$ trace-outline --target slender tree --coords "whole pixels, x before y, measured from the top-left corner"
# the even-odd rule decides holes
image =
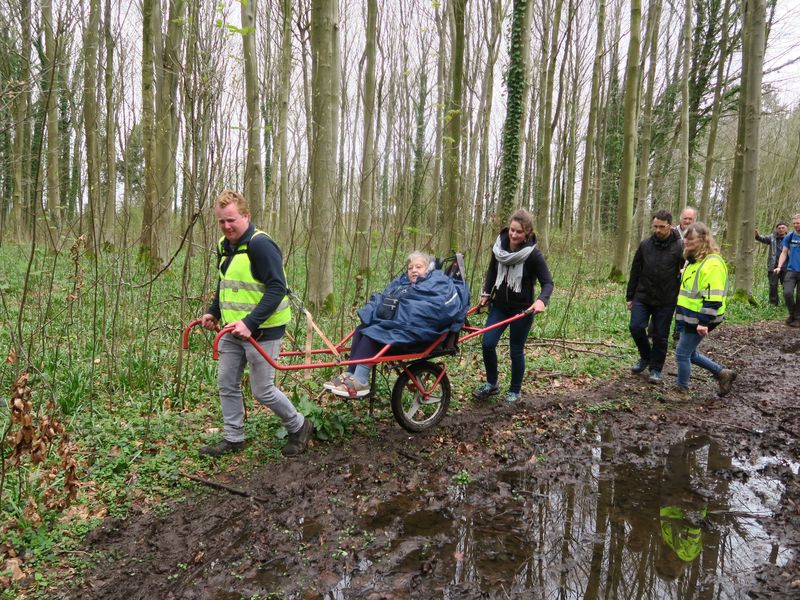
[[[375,183],[375,101],[378,5],[376,0],[368,0],[367,5],[366,26],[365,67],[363,91],[364,103],[364,129],[356,231],[356,252],[359,273],[363,275],[369,272],[369,255],[371,220],[374,201]]]
[[[246,160],[244,183],[244,194],[250,205],[254,222],[263,226],[264,203],[262,161],[261,154],[261,119],[259,97],[259,87],[258,64],[256,57],[256,30],[257,0],[248,0],[240,3],[242,27],[241,32],[243,48],[245,91],[245,102],[247,110],[247,137]]]
[[[443,201],[446,216],[439,249],[445,253],[458,250],[459,181],[460,175],[461,128],[462,118],[462,97],[464,66],[465,28],[465,16],[467,0],[454,0],[451,2],[453,31],[452,36],[451,75],[451,87],[447,112],[446,139],[443,150],[444,160],[444,180]]]
[[[46,69],[44,75],[46,84],[47,138],[47,215],[54,233],[58,231],[61,215],[60,183],[59,181],[61,144],[57,102],[58,98],[58,89],[57,64],[59,55],[53,21],[52,0],[43,0],[41,4],[42,16],[42,24],[45,36]],[[49,240],[53,241],[53,236],[47,236]]]
[[[498,216],[498,222],[505,222],[513,210],[520,179],[520,164],[521,132],[524,115],[522,114],[523,100],[525,93],[525,50],[523,40],[526,11],[530,10],[530,0],[513,0],[509,46],[509,62],[506,76],[507,98],[507,105],[502,138],[501,178],[500,182]]]
[[[750,0],[745,6],[744,27],[748,33],[745,37],[747,44],[743,49],[747,56],[746,64],[747,72],[746,86],[741,87],[744,98],[744,149],[741,218],[741,230],[736,267],[736,295],[752,301],[752,292],[754,269],[754,236],[743,234],[756,229],[756,210],[759,170],[759,149],[761,110],[762,82],[766,32],[766,0]]]
[[[311,94],[312,98],[313,140],[311,148],[311,194],[308,267],[308,289],[310,305],[316,310],[330,310],[333,306],[333,255],[334,213],[336,193],[337,138],[336,113],[339,107],[338,90],[338,75],[334,62],[336,54],[334,47],[337,40],[335,31],[338,26],[338,0],[312,0],[311,26],[312,74]]]
[[[680,122],[681,124],[680,143],[681,159],[679,173],[680,173],[678,194],[679,200],[679,209],[689,204],[689,192],[688,187],[690,163],[690,153],[689,120],[690,110],[689,83],[691,76],[690,70],[692,51],[692,0],[685,0],[685,9],[682,33],[683,46],[682,53],[681,102]]]
[[[640,0],[631,0],[630,15],[630,30],[625,82],[623,145],[622,167],[620,178],[619,198],[617,210],[617,232],[614,257],[614,263],[612,267],[611,278],[619,281],[627,268],[632,221],[637,141],[639,82],[639,68],[641,9]]]
[[[89,216],[87,225],[89,229],[89,238],[92,249],[96,252],[100,251],[102,218],[101,201],[97,103],[96,98],[97,64],[98,42],[100,15],[100,0],[90,0],[89,20],[84,38],[84,78],[83,113],[86,149],[86,158]]]
[[[584,148],[584,157],[582,169],[579,203],[578,236],[579,240],[585,240],[587,231],[590,227],[592,215],[590,192],[590,186],[592,179],[595,146],[600,98],[600,78],[604,48],[606,0],[598,0],[598,8],[596,36],[589,107]]]

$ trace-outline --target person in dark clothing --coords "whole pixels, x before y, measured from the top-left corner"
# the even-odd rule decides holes
[[[523,312],[528,313],[524,317],[484,333],[482,340],[483,359],[486,372],[486,382],[473,392],[473,398],[484,399],[499,393],[498,374],[497,345],[504,330],[509,327],[509,337],[511,364],[511,381],[504,401],[513,403],[519,399],[525,370],[524,346],[533,323],[534,314],[545,311],[553,288],[553,281],[543,254],[537,247],[531,214],[520,208],[512,214],[507,228],[503,229],[495,241],[480,300],[480,306],[491,304],[485,327],[489,327]],[[535,297],[535,284],[538,279],[540,289],[539,297]]]
[[[684,262],[680,235],[672,228],[672,214],[661,209],[653,215],[652,222],[653,234],[641,242],[632,262],[626,294],[627,307],[631,314],[629,328],[640,355],[639,361],[630,369],[636,375],[649,368],[649,382],[658,384],[662,379],[662,371],[667,351],[669,330],[676,304],[680,283],[679,275]],[[647,328],[652,321],[652,344],[649,338]]]
[[[779,301],[778,284],[783,285],[786,272],[786,267],[775,273],[778,258],[781,252],[783,239],[788,231],[788,225],[782,221],[777,223],[773,233],[765,236],[760,235],[757,229],[755,231],[755,238],[758,242],[769,245],[769,249],[767,259],[767,271],[769,283],[769,303],[775,306],[779,306]]]

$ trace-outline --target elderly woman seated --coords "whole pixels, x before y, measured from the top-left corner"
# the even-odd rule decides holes
[[[356,329],[351,342],[350,360],[364,360],[375,356],[385,345],[390,344],[394,347],[431,342],[446,331],[458,331],[463,326],[469,302],[469,293],[463,281],[453,279],[440,270],[433,268],[434,261],[432,257],[420,252],[411,252],[406,261],[406,272],[391,282],[381,294],[374,294],[366,306],[358,311],[361,323]],[[370,393],[369,379],[372,365],[361,363],[350,365],[348,371],[337,376],[322,386],[336,395],[346,397],[363,397]]]

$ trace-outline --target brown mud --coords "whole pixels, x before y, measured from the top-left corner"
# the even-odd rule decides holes
[[[249,498],[210,488],[187,495],[168,515],[140,514],[123,521],[109,520],[88,535],[85,549],[101,556],[82,581],[64,585],[61,597],[89,599],[178,598],[206,599],[271,598],[381,599],[386,598],[800,598],[800,417],[800,331],[772,322],[739,327],[725,324],[700,348],[740,374],[729,397],[717,398],[715,380],[694,369],[692,398],[672,397],[668,384],[654,386],[625,372],[611,381],[543,389],[512,406],[471,404],[448,416],[435,430],[411,436],[389,419],[379,422],[379,438],[355,438],[343,446],[318,443],[303,457],[261,467],[245,475],[217,473],[209,477],[252,494]],[[670,357],[664,381],[673,381],[675,369]]]

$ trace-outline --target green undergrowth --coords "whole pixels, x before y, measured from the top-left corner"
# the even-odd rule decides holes
[[[188,351],[182,351],[180,342],[185,324],[204,313],[215,281],[209,253],[202,252],[187,261],[180,255],[170,268],[153,280],[132,252],[109,252],[96,259],[79,247],[53,254],[37,249],[28,269],[28,247],[0,246],[0,340],[4,354],[0,370],[3,442],[0,506],[5,557],[22,554],[23,586],[31,595],[49,589],[48,567],[66,561],[78,570],[85,555],[75,551],[86,532],[107,517],[125,518],[134,511],[165,511],[189,488],[198,487],[186,475],[212,478],[232,466],[244,472],[270,461],[278,461],[286,433],[277,418],[247,397],[246,448],[242,454],[213,461],[199,459],[197,448],[222,438],[210,334],[193,329]],[[607,378],[631,363],[636,353],[629,336],[624,284],[609,282],[610,246],[579,253],[568,241],[555,237],[548,260],[556,285],[548,310],[536,317],[528,345],[525,392],[534,394],[577,378]],[[380,427],[393,420],[388,400],[397,374],[380,368],[377,375],[378,393],[370,416],[369,401],[338,401],[323,394],[322,383],[338,372],[332,368],[280,372],[277,382],[316,427],[316,445],[348,443],[352,435],[376,436]],[[337,254],[334,316],[316,315],[317,324],[335,341],[356,325],[355,311],[369,291],[378,290],[402,268],[403,252],[378,252],[369,284],[357,283],[346,252]],[[450,411],[469,410],[472,390],[484,381],[479,339],[463,344],[457,356],[445,359],[453,391]],[[13,421],[9,405],[21,373],[28,373],[22,390],[29,398],[34,441],[48,422],[61,424],[66,435],[55,434],[38,463],[28,447],[13,454],[21,424]],[[745,302],[732,303],[726,323],[782,318],[784,313],[763,301],[754,307]],[[302,349],[306,337],[304,317],[292,324],[283,349]],[[302,294],[306,270],[298,258],[286,266],[290,285]],[[488,256],[466,256],[468,270],[474,274],[473,302]],[[62,438],[69,443],[61,449],[74,464],[75,497],[66,503],[67,464],[58,449]],[[507,337],[500,345],[501,382],[508,380]],[[757,281],[754,297],[767,300],[766,277]],[[612,403],[591,410],[621,410],[625,406]],[[477,316],[470,323],[481,326],[484,316]],[[313,346],[323,346],[317,336]]]

